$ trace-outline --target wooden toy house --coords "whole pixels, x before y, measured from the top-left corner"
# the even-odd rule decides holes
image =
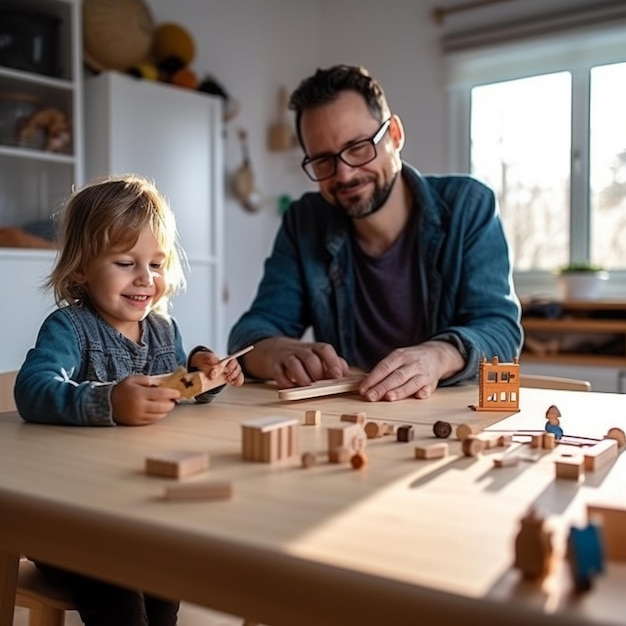
[[[500,363],[498,357],[494,356],[490,363],[484,356],[479,366],[479,405],[470,407],[475,410],[482,411],[519,411],[520,366],[519,359],[515,358],[513,363]]]

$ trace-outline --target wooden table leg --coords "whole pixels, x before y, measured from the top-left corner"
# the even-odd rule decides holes
[[[16,590],[19,565],[19,555],[0,550],[0,626],[12,626],[13,622]]]

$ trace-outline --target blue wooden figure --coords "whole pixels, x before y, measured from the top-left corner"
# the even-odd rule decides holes
[[[604,572],[604,560],[603,545],[600,526],[590,523],[585,528],[570,527],[567,548],[567,557],[576,592],[588,591],[592,588],[593,578]]]
[[[563,437],[563,430],[560,426],[560,420],[561,414],[559,410],[555,405],[551,405],[546,412],[546,419],[548,420],[545,425],[545,429],[546,431],[555,435],[555,439],[558,440]]]

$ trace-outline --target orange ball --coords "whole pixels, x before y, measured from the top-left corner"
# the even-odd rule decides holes
[[[170,78],[169,82],[180,87],[186,88],[194,90],[198,87],[198,79],[195,73],[191,69],[187,68],[184,68],[174,73]]]
[[[183,27],[174,23],[165,23],[160,25],[155,29],[152,46],[152,54],[157,64],[171,57],[175,57],[181,60],[184,65],[190,65],[195,56],[195,43],[190,33]]]

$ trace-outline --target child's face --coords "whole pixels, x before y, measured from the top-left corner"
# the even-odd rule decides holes
[[[90,262],[81,277],[89,294],[91,303],[100,315],[119,332],[136,341],[139,339],[139,322],[145,318],[163,295],[167,287],[167,282],[164,267],[167,255],[157,242],[149,226],[145,226],[132,250],[123,251],[113,249]]]

